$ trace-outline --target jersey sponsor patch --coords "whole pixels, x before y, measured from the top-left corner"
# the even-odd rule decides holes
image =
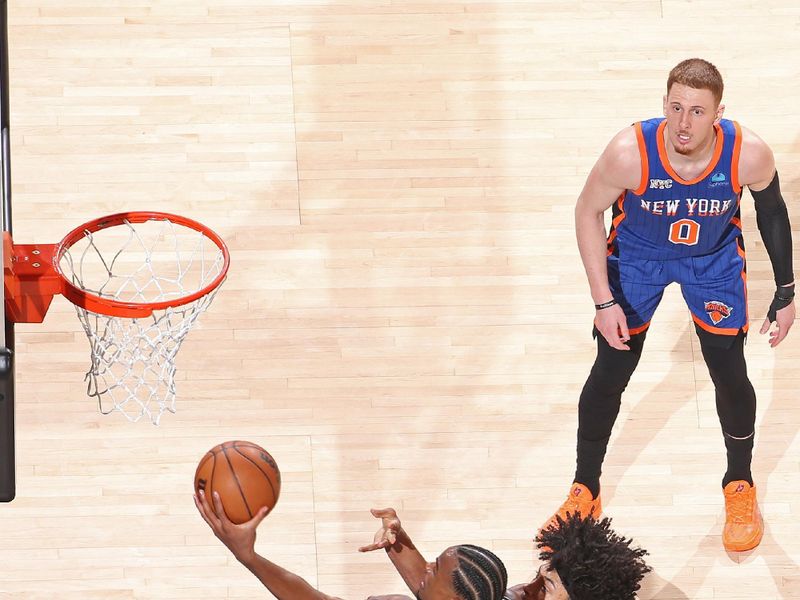
[[[720,186],[725,186],[729,185],[726,176],[724,172],[717,172],[713,173],[710,179],[710,183],[708,184],[710,188],[717,188]]]
[[[716,325],[724,319],[729,317],[733,310],[733,308],[719,301],[706,301],[704,304],[704,311],[708,314],[714,325]]]

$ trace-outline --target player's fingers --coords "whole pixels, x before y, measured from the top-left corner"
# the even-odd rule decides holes
[[[253,528],[257,528],[267,515],[270,510],[265,506],[263,506],[256,515],[252,518],[248,524]]]
[[[605,333],[601,331],[601,333],[608,344],[613,348],[620,350],[627,350],[629,349],[620,339],[618,331],[615,331],[613,335]]]
[[[788,334],[789,328],[788,324],[784,324],[778,323],[778,326],[775,331],[773,337],[773,341],[772,346],[774,347],[778,345],[786,336]]]
[[[396,513],[394,509],[389,507],[389,508],[378,509],[372,508],[370,511],[373,516],[377,518],[395,518],[397,517]]]
[[[232,524],[228,518],[224,510],[219,493],[215,490],[212,495],[213,497],[213,502],[216,515],[220,522],[223,526],[227,526]]]
[[[199,494],[200,495],[199,502],[199,508],[201,509],[201,513],[208,524],[214,529],[218,528],[220,524],[219,520],[210,505],[204,491],[200,489]]]
[[[193,498],[195,505],[204,521],[208,522],[206,523],[210,525],[211,525],[207,516],[206,515],[203,507],[196,495],[193,495]]]
[[[623,328],[627,337],[627,324],[624,315],[621,319],[619,315],[603,314],[599,314],[596,318],[594,323],[597,330],[611,347],[620,350],[627,350],[629,349],[621,338],[622,334]]]
[[[205,491],[201,489],[198,493],[199,494],[198,499],[198,503],[200,508],[204,514],[204,515],[209,516],[209,514],[213,512],[210,507],[207,496],[205,495]]]
[[[760,334],[765,334],[769,330],[771,322],[770,322],[769,318],[765,318],[765,319],[760,329]]]
[[[358,552],[368,552],[387,547],[388,543],[386,541],[378,542],[360,547]]]
[[[371,512],[376,516],[384,517],[389,516],[396,516],[396,513],[394,509],[390,507],[386,507],[388,508],[383,508],[379,509],[375,508],[371,509]]]
[[[630,341],[630,336],[626,325],[618,325],[617,334],[618,349],[627,351],[631,349],[626,342]]]
[[[629,341],[630,337],[629,329],[628,329],[626,321],[623,320],[618,322],[618,327],[621,339],[625,342]]]

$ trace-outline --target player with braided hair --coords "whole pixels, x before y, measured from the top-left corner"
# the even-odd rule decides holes
[[[374,516],[381,519],[382,524],[372,543],[359,549],[364,552],[383,548],[405,582],[418,600],[502,600],[506,591],[507,573],[502,561],[491,551],[475,545],[462,545],[449,547],[431,563],[426,562],[403,529],[395,511],[391,508],[371,511]],[[218,495],[214,492],[213,509],[202,490],[195,498],[195,503],[202,517],[238,560],[254,574],[278,600],[340,600],[314,588],[302,578],[275,564],[255,552],[256,529],[268,512],[263,508],[252,520],[239,525],[232,523],[226,516]],[[370,596],[370,600],[409,600],[407,596],[399,595]]]
[[[452,578],[455,591],[465,600],[481,600],[485,598],[501,598],[506,588],[507,576],[505,566],[493,553],[479,546],[466,544],[454,547],[459,566],[453,572]]]
[[[381,519],[381,527],[375,534],[373,543],[360,549],[365,552],[383,548],[399,573],[418,600],[500,600],[505,598],[507,579],[506,568],[500,559],[490,551],[481,547],[467,544],[450,547],[440,554],[434,563],[427,563],[403,528],[394,509],[371,510],[373,516]],[[403,595],[386,599],[406,600]]]

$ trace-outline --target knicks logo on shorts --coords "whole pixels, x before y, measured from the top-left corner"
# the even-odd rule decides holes
[[[708,314],[714,325],[716,325],[721,321],[731,315],[733,308],[719,301],[706,301],[704,304],[704,311]]]

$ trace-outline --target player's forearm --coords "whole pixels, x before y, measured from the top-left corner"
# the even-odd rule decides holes
[[[330,596],[326,595],[314,588],[302,578],[259,555],[254,553],[252,556],[240,559],[240,562],[252,572],[278,600],[332,600]]]
[[[424,578],[426,570],[426,562],[424,558],[414,545],[407,533],[401,528],[397,535],[395,544],[386,548],[387,554],[396,569],[410,590],[416,594],[420,585]]]
[[[583,208],[580,201],[575,211],[576,225],[576,233],[579,250],[590,288],[591,295],[596,305],[612,299],[612,295],[609,286],[606,260],[607,256],[606,234],[603,214]]]
[[[776,171],[772,182],[765,188],[758,191],[751,190],[755,203],[757,223],[763,241],[772,265],[776,286],[785,286],[794,283],[792,259],[792,234],[786,205],[781,195],[778,175]]]

